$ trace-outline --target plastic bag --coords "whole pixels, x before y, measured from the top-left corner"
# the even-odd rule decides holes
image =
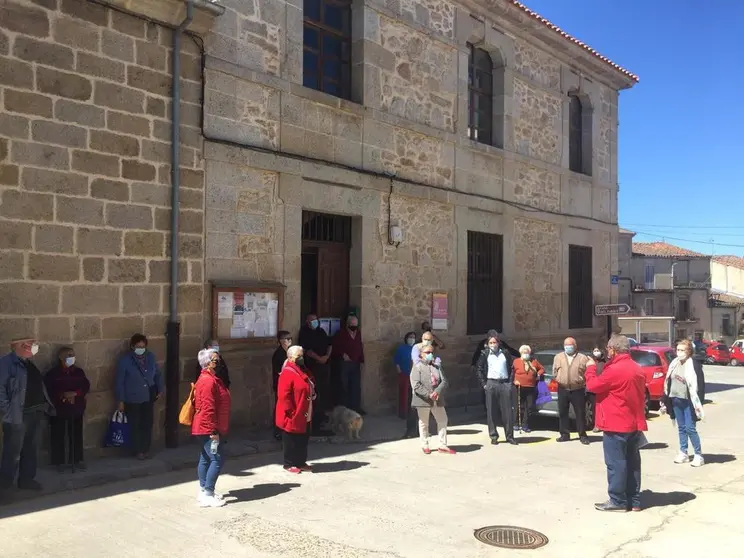
[[[552,395],[550,391],[548,386],[545,381],[539,381],[537,384],[537,396],[535,402],[536,405],[539,406],[552,402]]]
[[[108,428],[105,439],[104,444],[105,447],[127,447],[130,443],[130,426],[124,413],[120,411],[116,411],[113,415]]]

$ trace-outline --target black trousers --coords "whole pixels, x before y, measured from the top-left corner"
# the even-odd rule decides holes
[[[143,403],[125,403],[125,412],[130,428],[131,443],[130,444],[131,450],[134,455],[143,454],[150,451],[154,418],[153,402],[147,402]]]
[[[76,464],[83,461],[83,415],[69,417],[49,416],[50,432],[50,443],[51,463],[56,466],[75,463]]]
[[[309,437],[309,432],[301,434],[282,431],[282,435],[284,460],[284,467],[301,467],[307,464]]]
[[[518,406],[519,404],[518,426],[521,428],[529,428],[529,418],[534,409],[536,394],[536,387],[529,387],[521,386],[516,389],[519,397]]]
[[[514,438],[514,429],[513,410],[512,406],[513,400],[513,385],[508,381],[490,380],[489,378],[485,387],[487,418],[489,432],[489,436],[493,439],[498,439],[497,425],[502,424],[504,428],[505,436],[508,441]]]
[[[570,437],[569,406],[573,406],[576,419],[577,430],[580,437],[586,437],[586,421],[585,417],[586,403],[586,391],[584,388],[569,390],[565,388],[558,387],[559,432],[562,437]]]
[[[313,423],[314,427],[319,428],[325,421],[325,413],[330,410],[332,406],[331,385],[331,373],[329,364],[323,364],[315,362],[311,365],[310,370],[315,381],[315,389],[317,394],[317,398],[313,403]]]

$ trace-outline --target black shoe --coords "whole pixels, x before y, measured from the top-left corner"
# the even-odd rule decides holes
[[[507,443],[511,445],[518,445],[517,441],[513,438],[509,438],[511,439],[507,439]]]
[[[608,501],[601,503],[595,503],[595,509],[599,511],[612,512],[620,512],[624,513],[628,511],[627,507],[623,505],[617,505],[608,500]]]
[[[490,440],[491,445],[498,445],[498,438],[491,438],[491,442]]]
[[[29,481],[19,481],[18,488],[22,490],[26,490],[39,491],[43,489],[42,485],[37,481],[31,480]]]
[[[583,445],[589,445],[590,443],[590,441],[588,437],[585,436],[580,438],[580,443]]]
[[[570,437],[565,436],[561,435],[555,440],[558,442],[566,442],[570,441]]]

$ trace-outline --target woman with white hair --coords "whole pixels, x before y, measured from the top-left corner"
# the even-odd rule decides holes
[[[537,382],[541,379],[545,372],[543,367],[538,360],[532,357],[532,348],[526,344],[519,347],[520,359],[513,360],[513,369],[514,385],[516,386],[518,394],[518,407],[517,422],[515,426],[515,430],[530,434],[529,421],[529,417],[534,409]]]
[[[201,507],[220,507],[226,504],[223,497],[214,491],[224,460],[224,444],[228,433],[231,401],[230,392],[216,372],[220,359],[217,352],[210,348],[201,350],[198,354],[198,363],[203,368],[194,389],[194,404],[195,412],[192,424],[192,434],[198,439],[200,446],[200,456],[197,469],[199,484],[198,502]]]

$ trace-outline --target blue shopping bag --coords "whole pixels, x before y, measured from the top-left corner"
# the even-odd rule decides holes
[[[130,426],[124,413],[120,411],[116,411],[113,415],[108,428],[104,443],[104,447],[127,447],[130,443]]]
[[[535,403],[538,407],[539,406],[546,404],[552,401],[552,395],[546,382],[544,381],[539,381],[537,384],[537,395]]]

